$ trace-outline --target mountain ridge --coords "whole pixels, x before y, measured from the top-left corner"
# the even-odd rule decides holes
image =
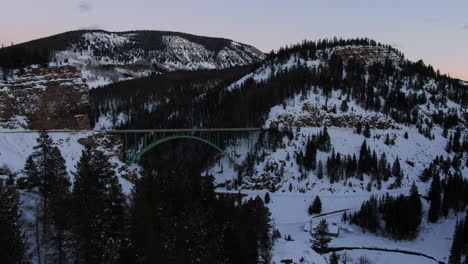
[[[160,30],[153,30],[147,29],[137,30],[115,31],[111,31],[100,29],[79,29],[77,30],[72,30],[50,35],[48,36],[35,39],[15,44],[13,46],[30,45],[36,44],[38,42],[46,42],[50,43],[50,39],[56,38],[60,39],[67,36],[67,35],[71,35],[87,33],[99,32],[104,33],[124,34],[141,33],[151,33],[173,35],[179,35],[188,37],[193,38],[209,39],[221,41],[232,41],[234,40],[222,37],[205,36],[193,34],[185,32],[174,31]],[[254,46],[247,44],[235,41],[241,45]],[[54,49],[61,49],[56,46],[55,45]],[[7,46],[6,45],[6,49],[12,46]],[[59,46],[60,47],[64,46]]]
[[[138,31],[112,32],[101,30],[77,30],[63,33],[31,41],[0,49],[0,67],[9,74],[13,69],[20,69],[34,64],[45,65],[69,65],[79,67],[90,88],[93,88],[122,80],[137,78],[170,71],[183,70],[220,69],[257,63],[264,59],[265,55],[253,46],[237,42],[229,39],[200,36],[184,33],[165,31]]]

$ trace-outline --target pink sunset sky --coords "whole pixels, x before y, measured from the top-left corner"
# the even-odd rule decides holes
[[[414,60],[421,59],[453,77],[468,80],[468,0],[404,0],[381,1],[369,0],[290,0],[239,0],[235,1],[205,0],[194,1],[120,0],[22,0],[8,1],[2,0],[0,12],[0,42],[9,45],[68,31],[87,28],[97,28],[111,31],[144,30],[163,30],[184,32],[201,35],[227,38],[252,45],[265,52],[306,39],[315,39],[329,37],[368,37],[383,43],[391,45],[404,52],[407,58]]]

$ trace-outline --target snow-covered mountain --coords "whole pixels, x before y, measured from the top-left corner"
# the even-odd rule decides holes
[[[210,38],[170,32],[139,31],[117,33],[100,31],[95,32],[83,32],[77,43],[71,42],[65,50],[59,50],[55,56],[58,61],[68,60],[80,64],[103,65],[124,65],[133,64],[154,65],[167,70],[185,70],[225,68],[253,63],[262,59],[264,55],[254,47],[225,39]]]
[[[36,40],[6,48],[3,52],[15,53],[15,49],[37,49],[49,54],[50,62],[58,64],[67,64],[80,67],[91,88],[117,81],[145,76],[156,73],[180,70],[219,69],[250,64],[260,61],[266,56],[255,47],[227,39],[198,36],[184,33],[160,31],[145,31],[111,32],[99,30],[83,30],[63,33],[58,35]]]

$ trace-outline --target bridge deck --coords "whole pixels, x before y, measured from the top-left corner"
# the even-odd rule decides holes
[[[68,130],[64,129],[62,130],[58,129],[54,130],[44,130],[48,133],[102,133],[115,134],[136,133],[154,133],[177,132],[215,132],[238,131],[242,132],[243,131],[262,131],[267,129],[259,128],[193,128],[195,129],[189,128],[184,129],[138,129],[116,130]],[[40,132],[40,130],[0,130],[0,133],[36,133]]]

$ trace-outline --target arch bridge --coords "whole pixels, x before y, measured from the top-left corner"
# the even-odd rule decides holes
[[[209,147],[212,147],[227,158],[231,164],[234,164],[236,159],[236,150],[240,139],[246,140],[249,148],[254,145],[254,132],[264,131],[264,129],[258,128],[212,128],[208,129],[154,129],[132,130],[115,130],[105,131],[109,134],[122,134],[124,148],[126,156],[126,163],[130,165],[138,162],[143,155],[161,144],[170,141],[185,139],[192,140],[204,143]]]
[[[187,139],[205,143],[206,145],[215,149],[227,158],[231,164],[235,164],[236,154],[236,150],[240,140],[245,140],[249,148],[253,146],[256,132],[267,131],[261,128],[195,128],[193,129],[137,129],[115,130],[44,130],[49,133],[66,133],[75,134],[82,133],[86,134],[103,133],[121,136],[125,155],[125,162],[129,165],[137,163],[144,154],[160,145],[166,142],[183,139]],[[41,132],[38,130],[13,130],[9,131],[0,131],[0,133],[36,133]]]

